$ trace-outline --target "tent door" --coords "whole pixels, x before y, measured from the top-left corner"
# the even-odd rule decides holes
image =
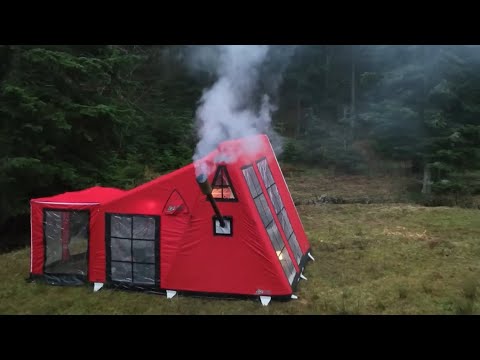
[[[157,288],[160,286],[159,277],[159,265],[160,216],[144,215],[108,214],[107,212],[106,217],[106,230],[107,282],[128,286],[141,287],[150,287]]]
[[[47,275],[54,275],[58,277],[75,277],[78,279],[86,280],[88,269],[88,250],[89,228],[89,218],[90,212],[84,210],[80,211],[72,210],[44,209],[43,220],[44,242],[44,273]]]

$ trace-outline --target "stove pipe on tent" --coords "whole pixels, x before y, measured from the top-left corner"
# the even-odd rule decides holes
[[[220,225],[223,229],[225,226],[225,222],[212,195],[212,189],[210,184],[209,184],[207,176],[204,174],[200,174],[196,179],[203,194],[205,194],[210,202],[215,213],[219,220],[220,224]]]

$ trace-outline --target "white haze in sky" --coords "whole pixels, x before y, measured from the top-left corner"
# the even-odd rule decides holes
[[[205,168],[201,168],[197,161],[215,149],[221,141],[239,138],[270,131],[271,114],[275,109],[270,102],[268,95],[263,95],[260,110],[249,109],[248,105],[259,80],[259,70],[262,64],[266,61],[269,49],[268,45],[223,45],[219,46],[198,46],[192,47],[189,61],[192,68],[206,70],[214,73],[218,80],[208,89],[204,90],[196,113],[199,139],[193,159],[196,164],[197,175],[201,172],[210,172]],[[242,151],[254,151],[259,144],[250,141]],[[230,158],[230,162],[236,160]]]

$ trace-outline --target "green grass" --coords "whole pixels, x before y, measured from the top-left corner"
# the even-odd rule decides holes
[[[301,205],[298,209],[311,243],[316,261],[308,264],[305,274],[307,281],[302,280],[297,293],[300,299],[287,302],[271,302],[268,307],[262,307],[260,302],[245,300],[223,300],[187,297],[176,297],[170,300],[164,296],[103,289],[94,294],[91,286],[76,288],[58,287],[26,282],[29,265],[29,248],[0,256],[0,314],[7,314],[473,314],[480,314],[480,210],[441,207],[431,208],[406,204],[348,204],[342,205]],[[293,193],[313,194],[317,189],[326,186],[322,176],[303,175],[305,181],[310,176],[310,183],[288,181]],[[379,192],[377,183],[358,178],[353,184],[344,179],[338,186],[338,192],[354,187],[366,194]],[[382,189],[394,187],[387,184]]]
[[[301,288],[307,298],[312,290],[328,307],[311,304],[317,312],[336,312],[342,292],[348,290],[352,294],[344,306],[349,312],[371,314],[441,314],[456,313],[459,306],[465,308],[465,301],[473,303],[472,312],[478,312],[476,293],[477,283],[472,280],[480,277],[480,219],[478,211],[454,208],[428,208],[406,205],[328,205],[330,206],[304,207],[300,210],[306,230],[312,242],[314,252],[317,256],[317,262],[307,270],[313,283]]]
[[[326,170],[316,169],[311,169],[288,165],[284,165],[284,174],[293,198],[296,201],[302,201],[318,197],[322,195],[327,195],[341,198],[347,201],[362,199],[370,199],[375,202],[402,202],[407,201],[408,197],[407,188],[411,181],[397,176],[373,176],[351,175],[338,175],[334,176]]]

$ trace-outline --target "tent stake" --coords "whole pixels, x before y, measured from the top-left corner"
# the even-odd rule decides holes
[[[269,296],[260,296],[260,299],[263,306],[268,306],[269,302],[271,301],[271,297]]]
[[[167,295],[167,299],[170,299],[174,297],[177,293],[176,291],[168,290],[166,291]]]
[[[96,292],[100,290],[104,285],[105,284],[101,283],[95,282],[94,285],[94,292]]]

